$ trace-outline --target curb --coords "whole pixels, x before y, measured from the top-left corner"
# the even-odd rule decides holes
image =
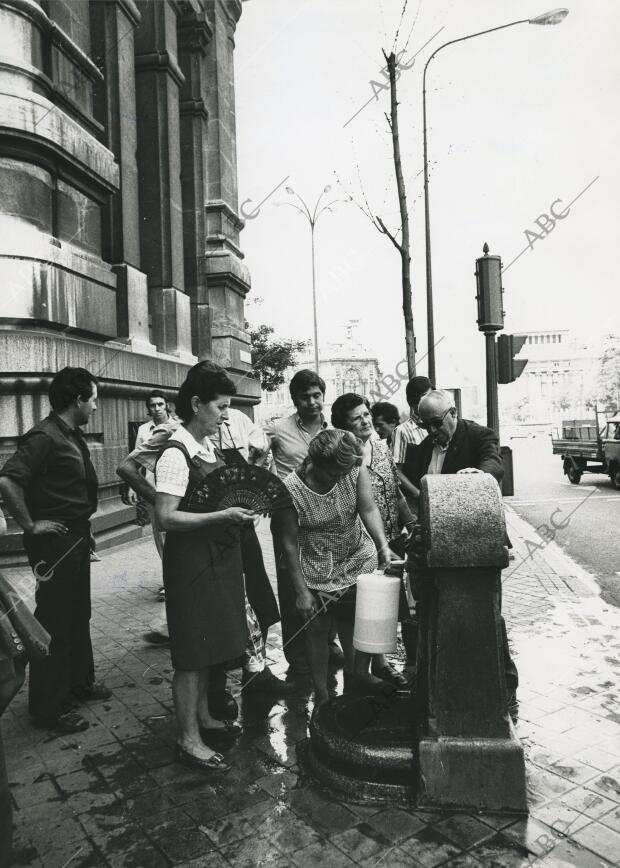
[[[567,554],[562,549],[556,542],[550,541],[537,553],[558,576],[576,579],[584,585],[590,595],[601,596],[601,587],[598,583],[594,574],[582,567]],[[522,540],[527,539],[539,542],[534,527],[517,513],[510,505],[504,502],[507,524],[510,530],[514,530],[514,535]]]

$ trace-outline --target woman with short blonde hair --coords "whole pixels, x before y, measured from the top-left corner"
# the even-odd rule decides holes
[[[367,471],[362,465],[363,450],[360,441],[349,432],[324,429],[311,440],[307,456],[301,466],[284,480],[293,500],[294,508],[274,513],[272,529],[279,537],[297,596],[297,607],[305,621],[306,650],[315,688],[315,705],[320,705],[328,699],[327,682],[330,634],[333,628],[338,633],[345,657],[345,674],[354,672],[353,632],[356,580],[359,575],[390,564],[390,553],[380,515],[373,498]]]

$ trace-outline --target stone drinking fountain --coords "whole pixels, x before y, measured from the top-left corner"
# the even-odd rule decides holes
[[[504,514],[499,487],[489,474],[431,475],[422,479],[418,531],[410,566],[420,590],[417,679],[412,693],[400,693],[388,684],[382,694],[371,696],[342,696],[325,703],[311,721],[307,765],[321,781],[351,798],[392,799],[438,808],[527,813],[524,754],[509,715],[504,670],[500,613],[501,570],[508,565]]]

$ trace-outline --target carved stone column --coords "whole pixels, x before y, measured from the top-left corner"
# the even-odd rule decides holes
[[[207,64],[209,87],[207,98],[208,122],[208,151],[205,264],[212,321],[212,355],[214,360],[243,374],[252,369],[249,342],[244,326],[243,301],[250,287],[250,277],[239,246],[239,233],[244,224],[238,215],[234,74],[234,33],[241,11],[241,0],[207,0],[206,7],[213,29],[213,35],[207,47]],[[258,382],[244,376],[243,391],[258,398],[260,392]]]
[[[153,340],[159,351],[175,355],[188,363],[196,360],[191,351],[190,300],[184,289],[183,228],[180,168],[179,91],[185,80],[177,61],[177,17],[180,13],[176,4],[163,0],[152,2],[141,0],[139,7],[142,17],[142,23],[136,34],[136,94],[138,107],[137,140],[138,147],[141,262],[148,278]]]
[[[117,277],[117,333],[134,349],[140,352],[153,353],[156,347],[149,341],[149,319],[147,277],[140,269],[138,192],[135,73],[134,66],[134,30],[140,23],[140,13],[134,0],[118,0],[114,3],[91,3],[91,40],[94,58],[104,74],[104,80],[96,85],[94,95],[94,109],[96,118],[104,125],[107,147],[115,154],[120,170],[120,183],[118,191],[112,195],[102,214],[103,257],[112,264]]]
[[[205,212],[207,173],[205,143],[207,139],[207,94],[208,90],[206,57],[208,44],[213,34],[211,25],[199,0],[182,3],[183,14],[178,27],[179,63],[185,79],[180,96],[181,172],[185,282],[186,290],[190,297],[191,310],[192,350],[199,359],[212,358],[211,328],[208,288],[205,273],[205,256],[206,216]]]

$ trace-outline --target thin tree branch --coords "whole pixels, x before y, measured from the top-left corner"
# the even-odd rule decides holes
[[[379,216],[376,216],[373,221],[377,224],[381,232],[387,236],[402,256],[403,251],[402,247],[396,239],[394,235],[388,230],[383,221]]]

